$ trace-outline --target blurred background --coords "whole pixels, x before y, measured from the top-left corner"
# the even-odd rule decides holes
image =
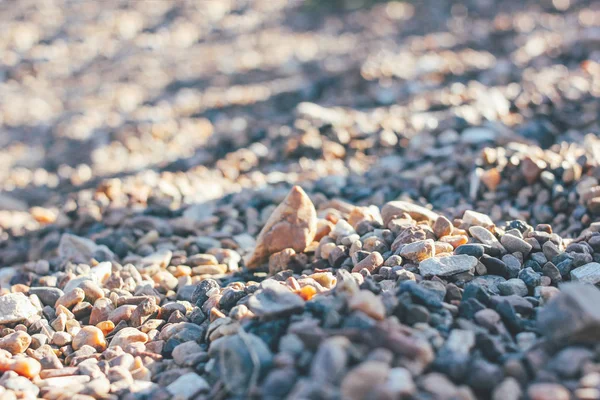
[[[581,221],[589,205],[572,202],[533,209],[536,193],[523,192],[522,177],[511,179],[511,169],[500,164],[512,154],[556,154],[558,166],[546,161],[553,174],[582,174],[577,166],[599,156],[600,2],[577,0],[463,0],[376,1],[372,0],[129,0],[0,0],[0,226],[4,240],[55,223],[77,231],[92,232],[109,209],[140,210],[166,216],[187,205],[226,199],[227,194],[282,183],[304,182],[308,189],[327,198],[339,196],[358,204],[381,204],[402,194],[450,211],[468,207],[491,211],[494,218],[525,217],[552,223],[558,211],[568,213],[557,223],[567,232],[573,224],[569,216],[577,209],[574,232],[591,221]],[[495,194],[498,184],[505,185],[506,196]],[[13,251],[3,261],[12,263],[18,251]],[[492,147],[482,157],[483,145]],[[510,142],[509,150],[496,150]]]

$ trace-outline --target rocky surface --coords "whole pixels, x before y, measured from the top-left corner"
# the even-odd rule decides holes
[[[5,399],[365,399],[600,399],[600,184],[598,4],[587,1],[306,1],[171,1],[139,2],[22,1],[0,3],[0,282],[0,398]]]

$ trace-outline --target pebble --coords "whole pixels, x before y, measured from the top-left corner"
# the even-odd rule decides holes
[[[169,394],[179,399],[189,399],[193,398],[203,391],[208,391],[210,387],[206,380],[193,372],[190,372],[182,375],[165,388],[169,393]]]
[[[367,315],[377,320],[382,320],[385,316],[385,307],[380,298],[371,292],[366,290],[361,290],[353,296],[349,301],[348,305],[350,309],[364,312]]]
[[[498,283],[497,287],[500,292],[503,296],[516,295],[523,297],[528,295],[528,289],[526,284],[520,279],[515,278],[513,279],[508,279],[507,281]]]
[[[593,285],[597,285],[600,281],[600,263],[592,262],[593,263],[586,264],[580,267],[570,270],[570,277],[572,281],[577,281],[583,283],[588,283]]]
[[[571,397],[567,389],[563,386],[558,384],[548,383],[538,383],[530,385],[527,389],[527,394],[531,400],[569,400]]]
[[[515,236],[508,234],[506,234],[501,237],[501,243],[506,249],[508,251],[512,253],[519,252],[526,256],[529,254],[532,249],[532,245],[528,243],[522,239]]]
[[[258,236],[255,249],[245,264],[250,268],[255,268],[261,265],[270,255],[291,247],[295,252],[302,252],[312,241],[316,233],[317,225],[316,212],[313,203],[303,190],[298,186],[294,186],[281,204],[274,210]]]
[[[249,297],[247,304],[249,309],[256,315],[260,317],[269,318],[292,314],[303,310],[305,302],[302,298],[291,291],[291,290],[275,281],[270,282],[266,284],[267,280],[260,285],[264,288]]]
[[[367,269],[369,272],[373,272],[384,263],[384,259],[380,253],[375,251],[369,254],[369,255],[359,262],[353,267],[352,272],[359,272],[363,269]]]
[[[425,259],[433,257],[435,254],[434,240],[428,239],[427,240],[419,241],[407,244],[402,247],[399,254],[403,258],[415,262],[419,262]]]
[[[97,327],[93,326],[84,326],[79,331],[74,337],[72,343],[73,350],[77,351],[78,350],[85,345],[90,346],[96,349],[96,351],[101,352],[106,348],[107,344],[105,340],[104,334],[102,330]]]
[[[129,327],[125,327],[117,332],[110,341],[109,347],[113,347],[120,346],[123,350],[130,344],[140,342],[145,344],[148,340],[148,335],[142,332],[135,328]]]
[[[23,353],[27,349],[31,343],[32,339],[30,335],[25,332],[21,331],[16,331],[5,336],[0,339],[0,348],[9,352],[14,355],[15,354]]]
[[[37,315],[39,311],[23,293],[11,293],[0,296],[0,325],[5,325],[17,323],[25,320]]]
[[[436,257],[429,258],[419,263],[419,272],[423,277],[437,276],[446,277],[473,270],[477,264],[477,260],[475,257],[468,255],[454,255],[440,258]]]
[[[340,388],[343,399],[356,400],[370,398],[378,387],[385,383],[390,370],[388,364],[376,361],[365,361],[350,370],[342,382]]]

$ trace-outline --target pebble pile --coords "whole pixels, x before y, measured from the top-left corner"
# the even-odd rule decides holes
[[[0,399],[151,400],[173,399],[600,400],[600,57],[597,49],[599,10],[586,1],[504,2],[503,8],[483,2],[377,2],[363,9],[330,13],[281,1],[208,2],[202,11],[191,2],[156,2],[154,9],[138,1],[126,9],[106,1],[59,7],[53,2],[0,6],[0,33],[0,92],[12,94],[11,104],[0,98],[0,141],[0,248]],[[88,34],[105,43],[103,50],[90,40]]]

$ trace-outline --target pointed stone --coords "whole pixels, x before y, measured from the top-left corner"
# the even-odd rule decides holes
[[[294,186],[281,204],[276,208],[259,234],[254,251],[246,262],[247,268],[256,268],[267,261],[270,255],[281,251],[287,248],[291,248],[298,253],[303,252],[308,245],[312,242],[316,233],[317,225],[316,210],[311,200],[299,186]]]

